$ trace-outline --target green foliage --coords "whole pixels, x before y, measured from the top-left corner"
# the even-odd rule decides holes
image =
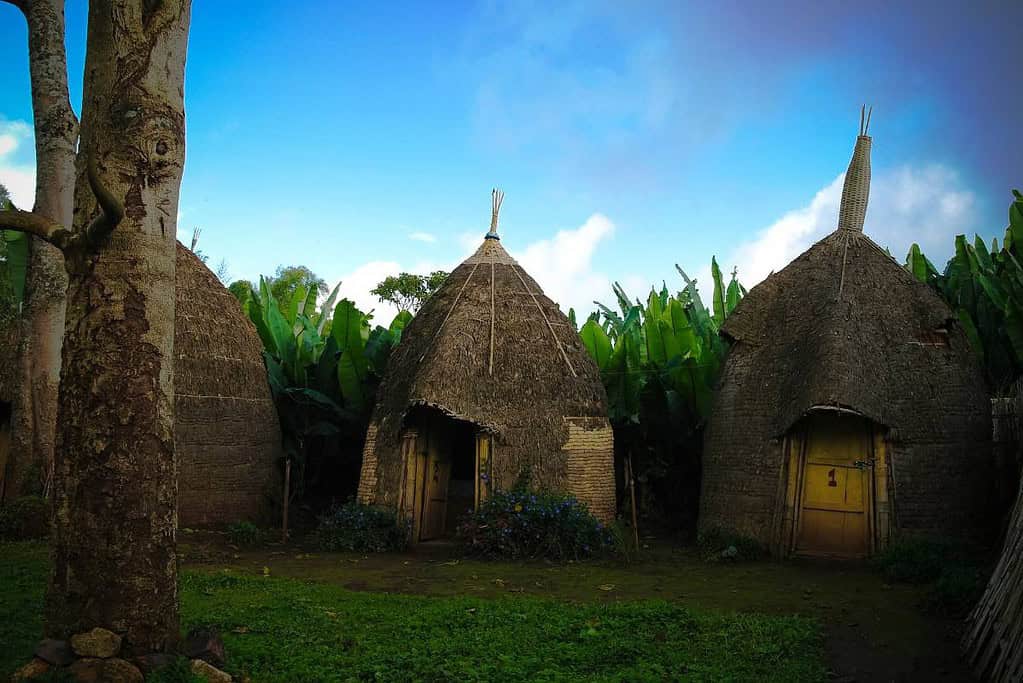
[[[12,324],[19,315],[24,296],[28,262],[29,240],[25,234],[18,231],[0,230],[0,327]],[[14,208],[5,187],[0,183],[0,210]]]
[[[916,244],[912,245],[906,259],[906,268],[919,280],[933,286],[956,313],[959,321],[984,367],[990,384],[997,390],[1006,387],[1023,372],[1023,267],[1020,262],[1023,251],[1023,195],[1014,190],[1009,210],[1009,223],[1000,248],[996,238],[989,247],[978,235],[971,244],[963,234],[955,237],[955,254],[948,262],[943,272],[938,272]]]
[[[652,288],[644,303],[627,295],[621,285],[615,282],[616,308],[597,302],[598,311],[590,316],[580,329],[581,341],[599,368],[609,401],[609,416],[615,429],[616,448],[622,456],[632,454],[643,512],[683,526],[695,520],[695,505],[698,488],[698,461],[703,427],[709,414],[714,388],[727,347],[717,330],[745,294],[734,273],[726,285],[715,259],[711,261],[714,289],[713,313],[704,306],[695,282],[677,267],[685,287],[672,296],[665,283],[659,291]]]
[[[416,312],[444,282],[449,274],[444,271],[434,271],[427,275],[422,275],[404,272],[396,276],[388,276],[370,292],[382,302],[390,302],[400,309]]]
[[[408,527],[399,524],[393,512],[360,504],[351,501],[341,506],[337,506],[321,518],[316,534],[317,543],[321,550],[332,551],[367,552],[380,552],[402,550],[407,547],[409,536]]]
[[[927,613],[949,618],[959,619],[966,617],[977,603],[983,592],[986,582],[985,573],[976,567],[968,566],[951,566],[943,569],[939,577],[929,588],[922,606]]]
[[[759,541],[739,533],[726,529],[716,528],[702,532],[697,539],[698,547],[705,553],[708,560],[720,562],[735,562],[759,560],[767,557],[768,551]]]
[[[239,521],[228,526],[226,531],[228,540],[234,545],[245,548],[251,548],[260,546],[264,542],[265,536],[264,532],[254,524],[248,521]]]
[[[46,537],[49,533],[49,505],[43,498],[36,496],[24,496],[0,505],[0,540],[26,540]]]
[[[608,555],[616,548],[616,540],[611,531],[592,516],[584,505],[571,496],[544,492],[531,492],[524,486],[516,486],[514,490],[497,492],[479,506],[476,511],[469,511],[459,524],[456,537],[468,554],[494,559],[531,559],[542,558],[559,562]]]
[[[873,559],[873,565],[890,580],[918,584],[928,583],[937,579],[945,567],[954,564],[959,564],[963,555],[960,549],[950,542],[939,539],[918,537],[894,538],[886,548]]]
[[[290,300],[278,300],[271,283],[263,278],[244,306],[262,341],[268,376],[281,424],[285,457],[291,459],[296,470],[294,495],[299,497],[304,491],[311,449],[321,455],[339,442],[357,445],[363,439],[376,390],[384,371],[389,354],[411,316],[406,312],[400,313],[388,328],[378,326],[371,329],[370,316],[362,312],[349,300],[343,299],[334,306],[338,291],[336,287],[317,311],[319,291],[314,275],[311,289],[300,283],[290,291]],[[357,458],[361,449],[353,449],[352,458]]]
[[[237,280],[228,285],[228,291],[244,306],[248,301],[254,297],[254,288],[251,282],[247,280]]]

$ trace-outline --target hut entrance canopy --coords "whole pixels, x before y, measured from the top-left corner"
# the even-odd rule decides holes
[[[787,549],[802,556],[866,557],[886,539],[888,527],[887,466],[884,447],[885,428],[852,410],[820,407],[813,410],[795,424],[786,436],[787,462],[786,506],[783,533]]]
[[[436,408],[418,405],[410,411],[405,421],[403,467],[405,479],[400,505],[416,541],[429,541],[452,536],[462,515],[475,509],[488,494],[491,434],[480,426],[468,421],[456,419]]]

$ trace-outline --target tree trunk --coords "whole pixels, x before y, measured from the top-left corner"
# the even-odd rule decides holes
[[[176,531],[176,468],[173,433],[173,348],[176,216],[185,149],[183,83],[191,0],[94,0],[90,2],[81,135],[74,208],[74,231],[81,233],[99,211],[86,176],[89,163],[95,163],[99,178],[115,198],[124,198],[125,216],[99,252],[65,252],[70,279],[63,350],[55,477],[55,568],[47,597],[47,633],[61,637],[100,625],[123,634],[130,653],[167,650],[178,638]]]
[[[18,361],[20,378],[13,418],[12,492],[46,489],[52,469],[62,341],[65,318],[64,304],[68,281],[61,250],[34,236],[30,241],[31,252],[22,318]],[[64,36],[64,0],[33,0],[23,6],[27,22],[37,169],[34,212],[62,225],[71,225],[75,182],[75,146],[78,136],[78,123],[69,102],[67,69]],[[42,475],[38,481],[26,480],[33,470]]]

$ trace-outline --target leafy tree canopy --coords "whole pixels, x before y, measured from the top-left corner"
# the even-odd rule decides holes
[[[389,302],[393,304],[400,310],[408,310],[415,313],[443,283],[448,276],[447,272],[438,270],[425,275],[403,272],[396,276],[389,276],[379,283],[371,292],[382,302]]]

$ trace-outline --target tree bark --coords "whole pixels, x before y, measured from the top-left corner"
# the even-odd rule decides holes
[[[41,239],[32,238],[25,300],[22,313],[18,362],[20,379],[13,417],[12,492],[38,489],[47,490],[52,469],[66,293],[68,282],[61,250]],[[78,136],[78,122],[69,102],[63,0],[33,0],[20,4],[27,20],[37,170],[34,213],[62,226],[71,226],[75,181],[75,146]],[[25,480],[34,469],[41,473],[40,481]]]
[[[191,0],[94,0],[90,2],[81,133],[74,206],[74,233],[85,234],[99,208],[86,178],[92,162],[101,181],[115,197],[124,197],[125,216],[103,248],[65,251],[70,279],[63,350],[55,473],[54,571],[47,596],[47,633],[61,638],[99,625],[123,634],[130,652],[164,651],[178,639],[177,561],[175,548],[177,484],[173,434],[173,348],[176,217],[185,150],[183,83]]]

